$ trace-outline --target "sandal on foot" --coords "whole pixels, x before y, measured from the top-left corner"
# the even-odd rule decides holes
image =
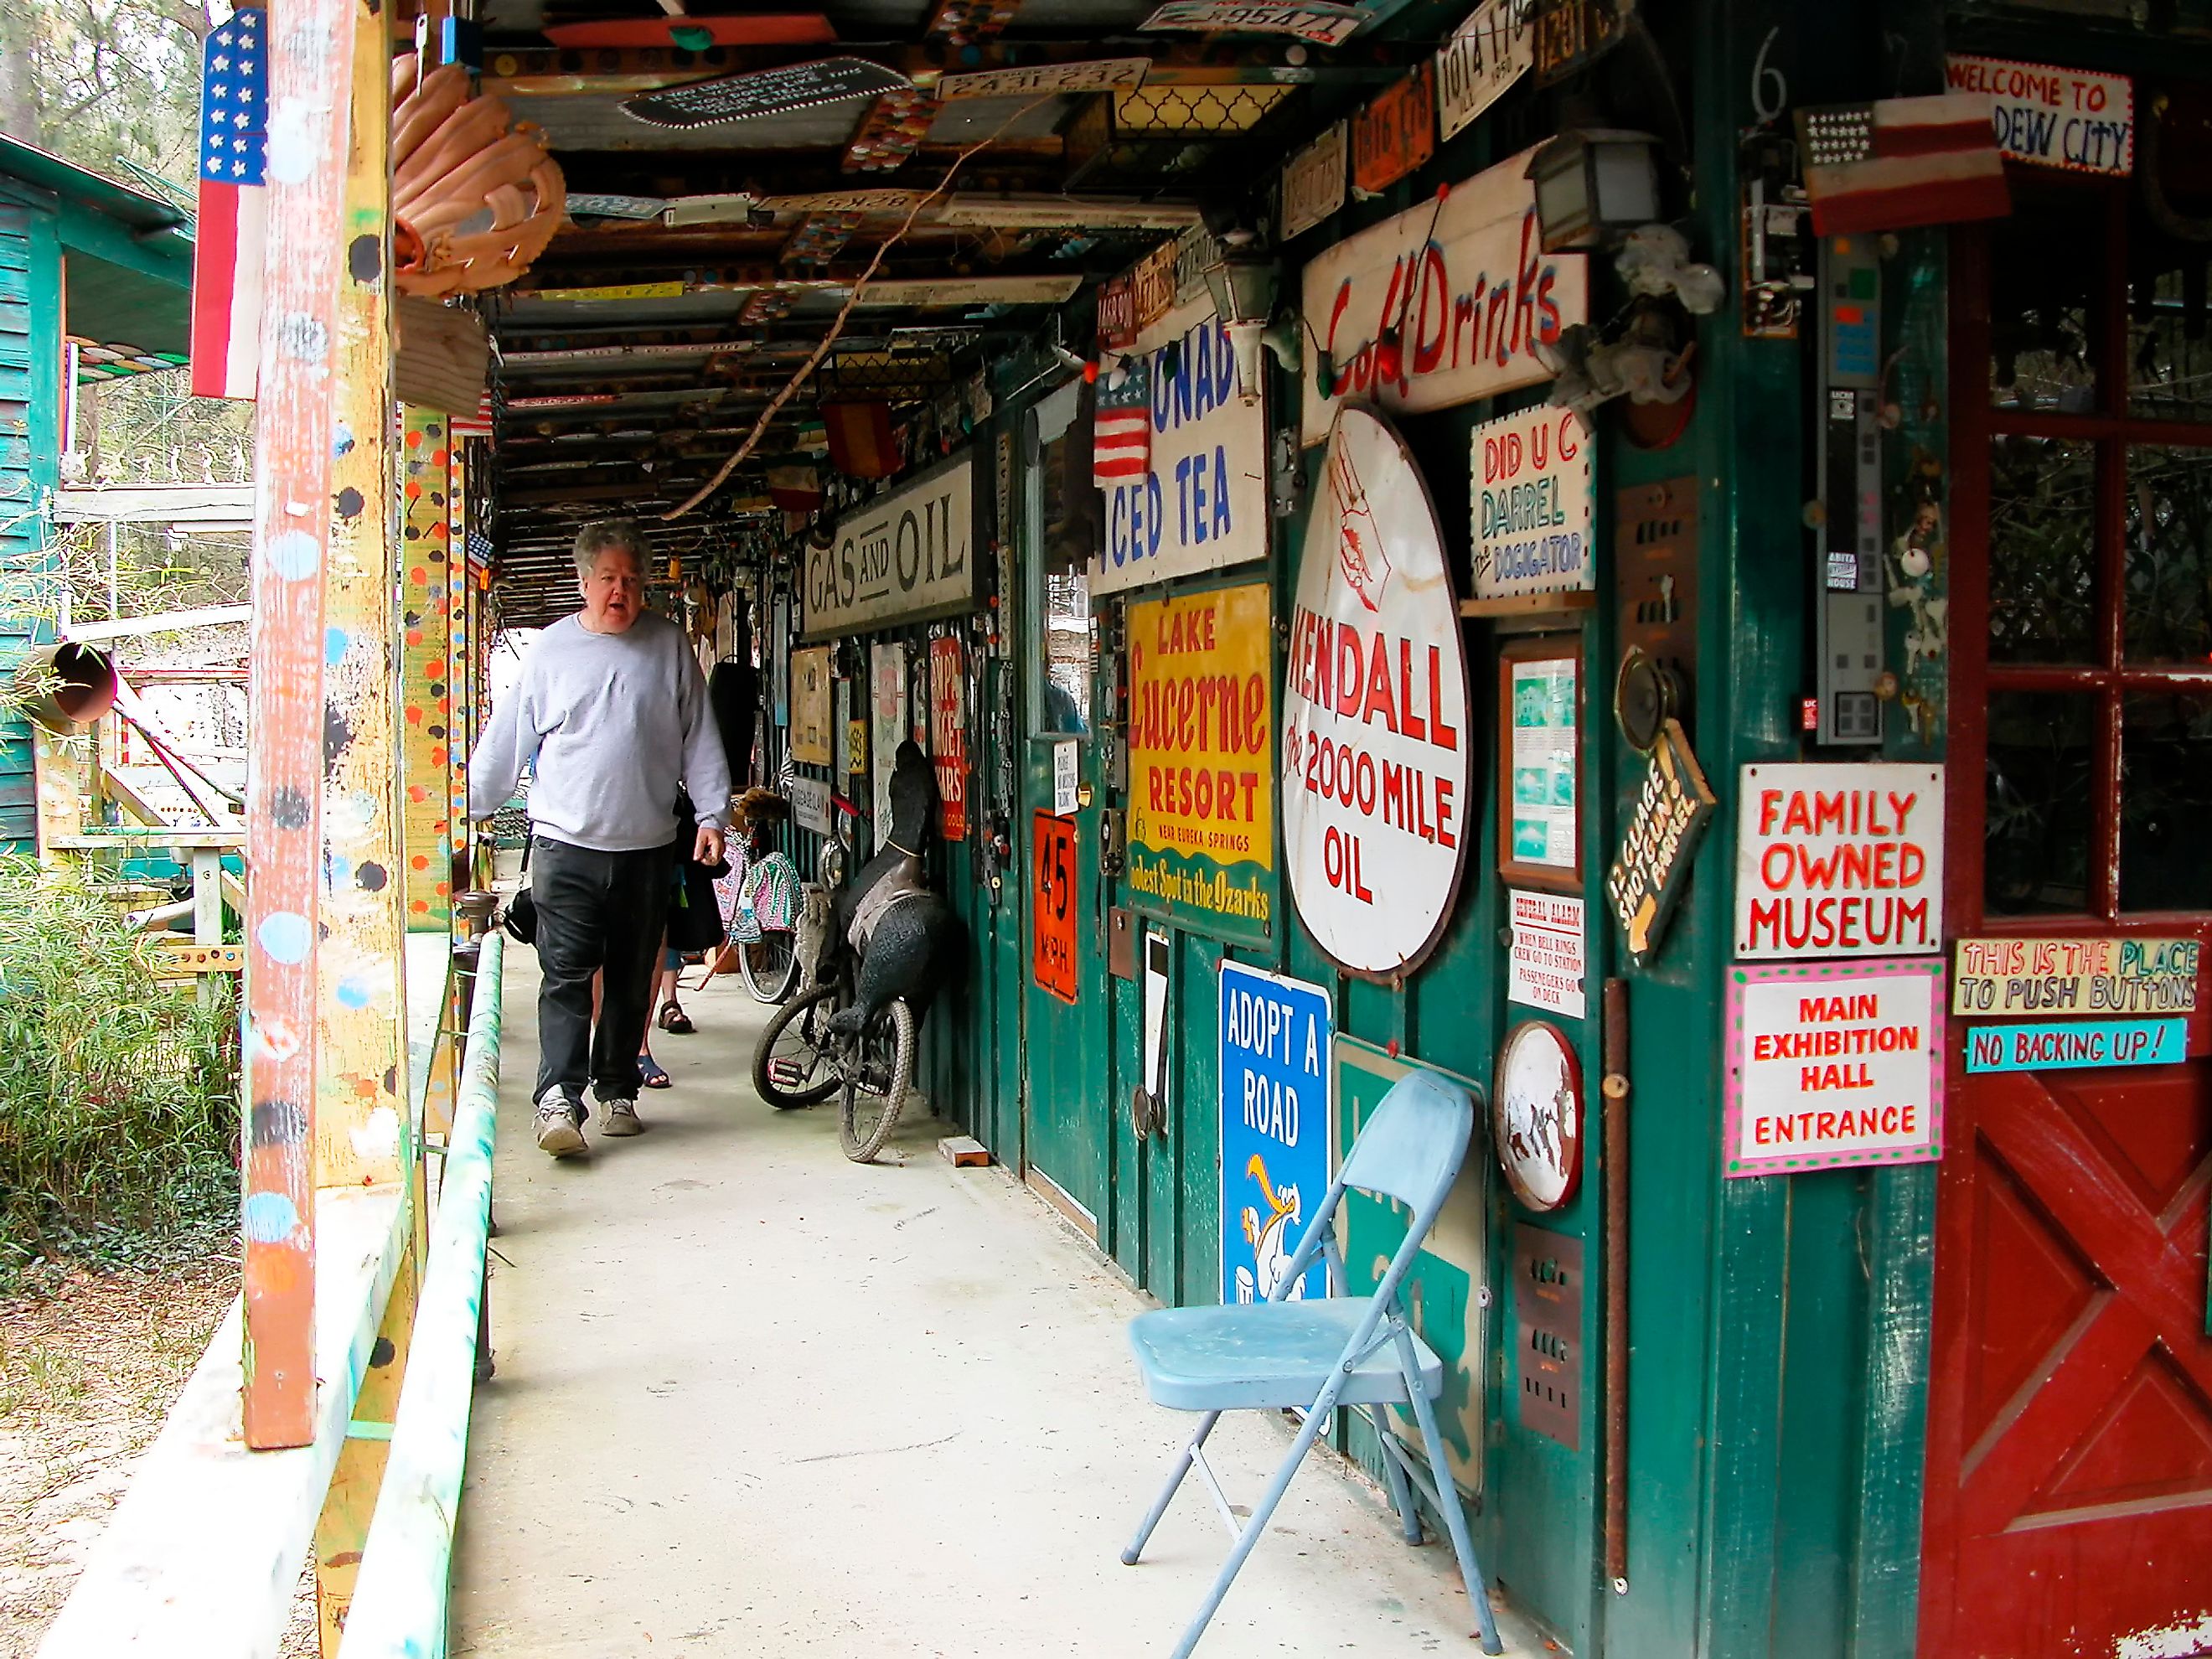
[[[665,1005],[659,1012],[659,1024],[663,1030],[672,1034],[692,1034],[696,1029],[679,1005],[672,1001]]]
[[[670,1073],[651,1056],[641,1056],[638,1062],[643,1086],[653,1089],[665,1089],[672,1085],[672,1079]]]

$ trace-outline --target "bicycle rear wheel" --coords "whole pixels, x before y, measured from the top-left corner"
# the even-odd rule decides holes
[[[838,987],[823,986],[787,1003],[774,1015],[757,1042],[753,1060],[753,1085],[763,1101],[779,1110],[787,1110],[821,1103],[838,1090],[839,1083],[829,1023],[838,1006]]]
[[[789,996],[798,980],[799,960],[794,934],[787,930],[763,930],[757,940],[738,945],[737,951],[738,972],[755,1000],[767,1005],[781,1004]]]
[[[915,1058],[915,1027],[913,1012],[903,999],[895,999],[876,1014],[854,1045],[845,1067],[840,1117],[840,1139],[847,1157],[856,1163],[872,1162],[892,1132],[912,1086]]]

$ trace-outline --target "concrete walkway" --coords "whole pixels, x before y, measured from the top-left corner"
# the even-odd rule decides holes
[[[452,1652],[503,1659],[704,1656],[1138,1656],[1166,1655],[1226,1550],[1226,1534],[1197,1483],[1188,1484],[1136,1570],[1116,1559],[1189,1420],[1144,1400],[1121,1328],[1146,1303],[1001,1169],[954,1170],[934,1152],[942,1122],[905,1125],[878,1167],[853,1166],[839,1154],[833,1107],[779,1115],[751,1093],[749,1056],[766,1014],[733,979],[684,1000],[700,1030],[654,1042],[677,1086],[644,1097],[645,1137],[592,1142],[589,1158],[556,1164],[529,1140],[527,1097],[535,1067],[535,957],[516,951],[507,989],[491,1315],[498,1376],[478,1395],[461,1517]],[[1257,1655],[1479,1653],[1447,1547],[1405,1547],[1377,1492],[1318,1456],[1301,1474],[1199,1650],[1202,1659]],[[1255,1497],[1289,1440],[1280,1424],[1246,1414],[1226,1420],[1211,1444],[1232,1498]]]

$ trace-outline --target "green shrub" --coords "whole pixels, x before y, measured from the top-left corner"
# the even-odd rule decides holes
[[[0,858],[0,1286],[16,1281],[35,1262],[70,1257],[110,1262],[155,1259],[180,1243],[234,1226],[237,1203],[239,1046],[235,984],[220,974],[205,1006],[194,988],[156,980],[152,939],[127,928],[115,907],[73,878],[16,858]]]

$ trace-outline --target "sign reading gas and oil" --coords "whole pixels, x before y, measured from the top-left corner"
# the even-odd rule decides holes
[[[1105,492],[1105,537],[1091,569],[1090,591],[1097,595],[1259,559],[1267,551],[1267,437],[1264,401],[1246,399],[1225,329],[1203,298],[1144,328],[1136,343],[1150,390],[1151,438],[1146,474],[1116,481]]]
[[[1127,618],[1130,687],[1127,874],[1132,904],[1216,936],[1265,941],[1270,936],[1273,904],[1275,793],[1270,605],[1267,585],[1256,583],[1133,605]]]
[[[829,547],[807,546],[803,637],[812,641],[955,614],[975,609],[979,602],[978,563],[971,556],[974,517],[971,459],[963,455],[844,515]]]
[[[1326,361],[1326,375],[1304,374],[1303,437],[1309,445],[1328,438],[1335,411],[1349,401],[1413,413],[1449,407],[1552,378],[1537,349],[1587,317],[1587,274],[1583,255],[1542,252],[1538,235],[1533,185],[1526,177],[1529,155],[1517,155],[1320,253],[1304,269],[1302,308]]]
[[[1741,957],[1764,958],[1918,954],[1942,948],[1942,772],[1940,767],[1883,763],[1759,763],[1742,769],[1738,830],[1735,947]]]

